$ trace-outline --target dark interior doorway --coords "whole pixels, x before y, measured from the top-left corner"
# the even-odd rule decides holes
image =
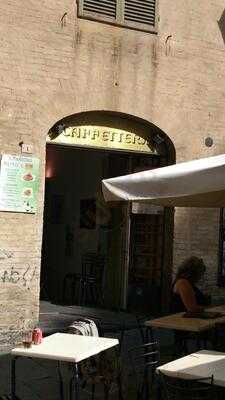
[[[108,178],[141,170],[160,167],[166,164],[166,159],[155,155],[128,153],[108,150],[104,151],[91,149],[51,145],[47,145],[46,156],[46,181],[42,257],[41,280],[41,299],[60,304],[84,304],[90,306],[101,306],[109,308],[128,308],[135,311],[147,311],[153,313],[158,313],[161,302],[161,288],[163,265],[164,228],[165,216],[164,209],[155,207],[123,204],[116,205],[105,203],[101,190],[101,179]],[[82,281],[84,274],[89,274],[92,267],[95,278],[93,282],[86,282],[86,287]],[[149,300],[154,296],[154,301]]]

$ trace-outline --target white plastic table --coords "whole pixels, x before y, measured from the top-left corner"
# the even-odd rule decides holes
[[[78,363],[88,358],[119,344],[118,339],[114,339],[101,337],[94,337],[60,333],[56,333],[43,339],[43,342],[39,345],[32,345],[32,347],[27,349],[22,347],[14,348],[11,352],[12,357],[11,362],[11,392],[12,400],[16,399],[15,395],[16,389],[16,361],[18,357],[38,358],[45,359],[69,362],[74,364],[74,379],[76,400],[79,400],[79,384]]]
[[[160,371],[165,374],[171,376],[178,378],[189,379],[194,379],[210,377],[213,375],[213,382],[215,385],[225,387],[225,353],[205,350],[202,350],[197,352],[158,367],[156,371]]]

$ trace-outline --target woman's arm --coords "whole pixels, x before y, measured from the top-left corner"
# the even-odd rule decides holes
[[[191,285],[187,279],[179,279],[176,283],[174,289],[177,294],[179,294],[185,307],[187,310],[192,312],[201,311],[205,308],[204,307],[197,304],[196,297],[193,289]]]

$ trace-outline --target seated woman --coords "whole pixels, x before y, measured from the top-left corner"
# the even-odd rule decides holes
[[[206,268],[203,260],[197,257],[192,256],[184,261],[179,267],[172,287],[172,305],[171,303],[173,313],[189,311],[190,312],[194,312],[203,311],[204,307],[210,304],[209,298],[203,294],[200,290],[196,285],[204,275]]]
[[[196,285],[204,275],[206,268],[203,260],[197,257],[192,256],[184,261],[179,267],[176,274],[174,282],[172,286],[172,299],[171,310],[173,313],[184,312],[200,312],[204,310],[205,306],[209,305],[210,303],[209,297],[204,295]],[[182,355],[188,353],[187,340],[191,339],[191,334],[187,332],[179,331],[174,331],[175,343],[176,355]],[[199,337],[199,339],[208,340],[209,338],[205,336]]]

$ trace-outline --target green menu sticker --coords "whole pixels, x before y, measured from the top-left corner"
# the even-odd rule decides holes
[[[18,156],[3,154],[1,157],[0,182],[0,211],[6,211],[28,213],[35,213],[37,210],[37,197],[40,180],[39,172],[40,166],[40,161],[38,158],[30,156]]]

